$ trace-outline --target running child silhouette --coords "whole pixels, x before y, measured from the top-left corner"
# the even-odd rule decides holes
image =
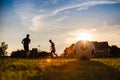
[[[54,52],[56,52],[55,45],[52,40],[49,40],[49,42],[51,43],[51,47],[50,51],[51,49],[50,55],[51,53],[51,57],[53,57],[55,55],[57,57],[59,56]]]
[[[28,34],[27,33],[26,38],[23,39],[22,42],[24,49],[25,52],[28,59],[29,53],[29,45],[31,41],[29,38],[30,35]]]

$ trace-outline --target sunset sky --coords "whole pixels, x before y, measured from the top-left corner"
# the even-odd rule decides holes
[[[50,46],[49,39],[52,39],[56,46],[57,53],[59,54],[63,52],[64,48],[69,46],[70,44],[75,43],[79,39],[81,38],[78,38],[81,33],[86,33],[91,35],[93,41],[107,41],[111,45],[116,45],[120,48],[120,0],[0,0],[0,42],[6,42],[8,45],[8,52],[14,51],[18,49],[23,49],[23,47],[21,43],[22,39],[27,35],[25,34],[30,34],[31,43],[30,45],[30,49],[34,48],[38,48],[38,45],[41,45],[40,50],[50,51]]]

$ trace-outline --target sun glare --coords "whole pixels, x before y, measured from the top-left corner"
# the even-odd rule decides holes
[[[79,33],[77,37],[77,40],[90,40],[90,42],[93,38],[91,34],[89,33]]]

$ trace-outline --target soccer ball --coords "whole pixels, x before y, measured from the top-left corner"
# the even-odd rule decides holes
[[[87,60],[85,59],[89,60],[93,55],[95,51],[95,48],[93,44],[89,41],[83,40],[78,41],[74,46],[73,49],[73,53],[77,59],[84,59]]]

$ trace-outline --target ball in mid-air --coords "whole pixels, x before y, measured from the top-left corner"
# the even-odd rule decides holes
[[[74,45],[73,49],[73,53],[75,56],[76,57],[79,59],[88,59],[92,58],[95,51],[95,48],[93,44],[89,41],[85,40],[81,40],[79,41]]]

